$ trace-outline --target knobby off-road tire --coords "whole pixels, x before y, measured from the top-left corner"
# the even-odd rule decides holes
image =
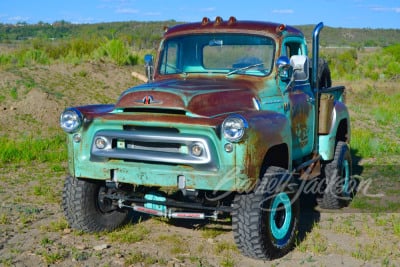
[[[295,241],[299,218],[299,202],[296,195],[296,190],[290,189],[285,183],[283,177],[286,170],[279,167],[268,167],[262,180],[254,192],[247,194],[237,195],[234,200],[232,216],[232,224],[234,239],[240,251],[245,255],[251,258],[269,260],[280,257],[286,254],[293,248]],[[282,184],[285,184],[282,189]]]
[[[321,89],[326,88],[330,88],[332,85],[331,74],[327,61],[324,59],[320,58],[318,64],[318,72],[319,88]]]
[[[62,199],[62,207],[67,220],[71,228],[88,232],[110,231],[128,222],[129,222],[129,213],[127,210],[119,209],[111,204],[111,200],[101,196],[108,190],[102,182],[90,181],[68,176],[65,181]]]
[[[348,146],[346,142],[339,141],[336,146],[335,150],[334,159],[330,162],[323,166],[324,172],[324,177],[325,187],[324,191],[321,196],[316,199],[320,207],[324,209],[338,209],[344,207],[348,205],[352,198],[353,192],[353,187],[351,177],[352,169],[351,156],[350,151]]]
[[[318,65],[318,69],[317,73],[318,77],[317,78],[319,86],[319,89],[328,88],[332,86],[331,72],[328,64],[326,60],[322,58],[319,58]],[[314,73],[312,71],[312,66],[310,65],[310,74]],[[310,76],[311,79],[311,75]]]

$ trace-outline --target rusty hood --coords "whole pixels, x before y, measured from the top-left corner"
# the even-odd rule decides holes
[[[119,109],[141,111],[146,112],[146,109],[151,110],[158,110],[167,113],[170,111],[178,111],[183,112],[188,115],[210,117],[217,116],[223,114],[247,110],[255,110],[256,97],[255,86],[252,82],[235,80],[211,80],[204,79],[178,80],[165,80],[142,85],[126,90],[120,97],[115,107]]]

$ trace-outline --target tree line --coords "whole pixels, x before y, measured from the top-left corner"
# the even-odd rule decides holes
[[[51,24],[42,22],[35,24],[29,24],[22,22],[15,24],[0,24],[0,43],[7,43],[36,38],[51,39],[51,40],[71,38],[76,38],[80,39],[89,38],[107,38],[111,39],[116,38],[123,40],[136,49],[151,49],[157,46],[165,27],[178,24],[179,22],[173,20],[167,21],[143,22],[134,21],[88,24],[74,24],[61,20]],[[335,28],[326,26],[320,40],[321,45],[326,47],[330,46],[337,47],[383,47],[392,45],[398,43],[400,39],[400,29],[340,28]],[[310,37],[313,29],[315,25],[298,25],[297,27],[302,30],[306,37]]]

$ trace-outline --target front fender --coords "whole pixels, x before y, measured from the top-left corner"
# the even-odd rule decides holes
[[[242,114],[248,121],[249,127],[244,140],[240,144],[242,153],[238,154],[237,162],[242,162],[247,173],[247,177],[254,181],[259,179],[261,170],[265,156],[270,148],[278,145],[285,144],[290,148],[291,146],[291,132],[289,123],[285,115],[274,112],[266,111],[264,112]],[[289,164],[290,166],[290,159]]]

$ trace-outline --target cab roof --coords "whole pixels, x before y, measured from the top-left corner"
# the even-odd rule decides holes
[[[206,17],[203,18],[202,21],[198,22],[183,24],[176,25],[165,29],[164,37],[173,36],[173,35],[191,33],[214,32],[244,32],[264,34],[268,33],[277,37],[286,34],[295,35],[304,37],[303,33],[298,29],[294,27],[283,24],[275,23],[271,22],[251,21],[241,21],[232,16],[228,20],[224,20],[219,16],[213,21]]]

